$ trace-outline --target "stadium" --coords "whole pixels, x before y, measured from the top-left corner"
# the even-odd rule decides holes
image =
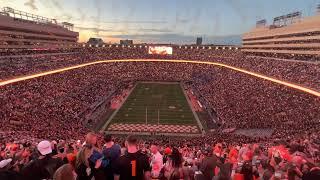
[[[256,27],[242,34],[242,45],[214,44],[202,44],[202,39],[195,44],[149,43],[135,43],[131,40],[120,40],[120,43],[104,43],[101,38],[92,38],[86,43],[78,43],[80,33],[74,30],[74,24],[53,19],[7,7],[0,9],[0,144],[0,179],[110,179],[213,179],[294,179],[311,179],[320,177],[320,45],[320,14],[303,18],[301,11],[273,18],[273,23],[268,26],[265,19],[256,22]],[[118,159],[131,158],[134,153],[140,153],[148,159],[142,164],[120,164]],[[117,159],[113,159],[114,153],[115,144],[120,147]],[[130,176],[125,175],[127,166],[130,171]],[[143,167],[143,177],[138,171]],[[207,173],[206,168],[211,168],[212,173]],[[161,155],[161,163],[155,160]],[[207,160],[215,164],[209,167]],[[77,175],[70,178],[67,173]],[[55,168],[49,164],[54,162]]]

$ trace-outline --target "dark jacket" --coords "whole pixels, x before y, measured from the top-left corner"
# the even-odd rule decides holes
[[[52,179],[55,172],[58,168],[64,164],[62,160],[59,158],[54,158],[50,155],[46,155],[45,157],[41,159],[37,159],[32,161],[28,164],[22,169],[22,174],[25,180],[37,180],[48,179]]]
[[[0,169],[0,180],[22,180],[24,179],[21,174],[15,171],[10,170],[2,171]]]
[[[217,162],[218,160],[216,156],[214,155],[210,156],[208,156],[204,158],[201,164],[199,169],[203,174],[205,178],[206,179],[210,180],[215,176],[215,172],[214,171],[216,167],[218,162]]]
[[[76,166],[75,172],[77,173],[77,180],[91,180],[93,176],[94,178],[95,176],[95,180],[104,180],[106,179],[105,174],[103,170],[103,168],[96,169],[94,168],[95,164],[89,161],[90,174],[88,176],[87,171],[88,167],[84,164],[80,164],[77,168]]]

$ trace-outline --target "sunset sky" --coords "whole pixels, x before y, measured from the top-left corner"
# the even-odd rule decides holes
[[[316,7],[320,0],[218,0],[0,0],[0,7],[4,7],[8,6],[20,10],[51,18],[56,18],[59,22],[66,21],[75,24],[75,30],[80,32],[80,42],[87,41],[89,37],[99,37],[103,38],[105,42],[117,42],[121,39],[132,39],[136,42],[182,43],[190,43],[195,41],[196,36],[204,36],[204,43],[211,43],[217,40],[228,41],[233,38],[238,38],[243,33],[249,30],[254,26],[256,21],[265,18],[270,23],[274,17],[290,13],[294,11],[302,11],[304,16],[314,15],[316,11]]]

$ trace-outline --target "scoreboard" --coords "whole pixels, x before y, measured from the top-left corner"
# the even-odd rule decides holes
[[[166,46],[149,46],[148,51],[149,54],[165,55],[172,55],[173,49],[172,47]]]

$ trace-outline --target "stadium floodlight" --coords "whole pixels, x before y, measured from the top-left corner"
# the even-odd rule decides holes
[[[125,48],[125,45],[122,45],[122,48]]]
[[[197,48],[198,49],[199,49],[198,45]]]
[[[205,49],[204,45],[202,49]]]
[[[218,47],[214,48],[217,50],[220,48]]]
[[[117,48],[120,46],[116,45],[116,49]]]
[[[130,44],[129,46],[128,44],[128,48],[131,48]]]
[[[90,47],[92,47],[91,43],[89,46]]]
[[[86,44],[84,44],[81,46],[86,47]]]
[[[110,49],[112,46],[113,45],[109,45]]]
[[[98,48],[100,46],[98,45],[94,46]]]
[[[234,48],[237,50],[238,50],[238,47]]]
[[[191,46],[190,49],[193,49],[193,46]]]
[[[136,45],[132,46],[135,48],[136,48]]]
[[[105,45],[104,45],[101,47],[105,47]]]
[[[142,48],[141,44],[139,47],[140,48]]]
[[[225,48],[226,47],[221,48],[224,50]]]
[[[179,49],[181,49],[181,46],[179,46]]]
[[[209,49],[211,50],[212,48],[210,45]]]
[[[229,50],[232,50],[232,47],[229,47]]]

